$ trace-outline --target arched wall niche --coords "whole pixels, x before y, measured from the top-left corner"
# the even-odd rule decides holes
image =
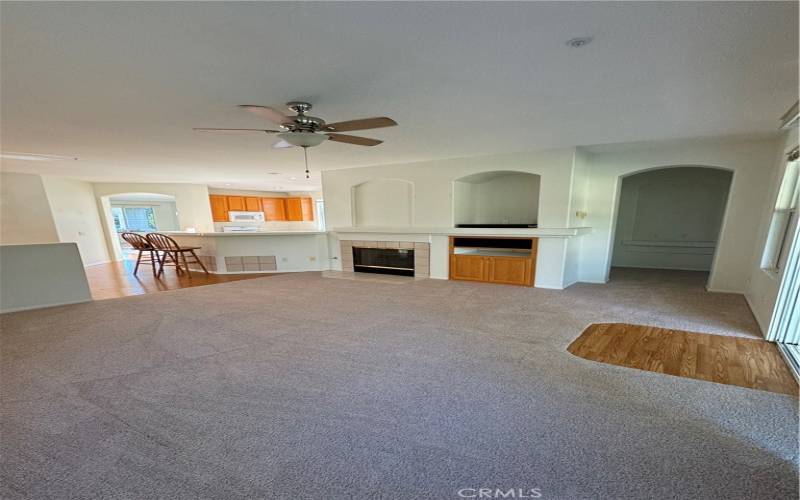
[[[414,225],[414,184],[408,180],[387,178],[367,181],[356,185],[351,188],[353,227],[409,227]]]
[[[501,170],[481,172],[458,178],[453,181],[453,221],[455,225],[466,224],[538,224],[541,175],[516,171]]]

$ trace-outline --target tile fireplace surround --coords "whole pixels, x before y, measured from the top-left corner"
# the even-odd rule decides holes
[[[426,243],[402,241],[369,241],[347,240],[340,240],[342,270],[345,272],[354,272],[353,252],[353,248],[381,248],[404,249],[414,249],[414,276],[418,278],[428,278],[430,273],[430,244]]]

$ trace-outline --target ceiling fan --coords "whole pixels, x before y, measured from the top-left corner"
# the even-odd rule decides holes
[[[309,102],[292,101],[285,104],[288,108],[295,112],[296,116],[287,116],[281,112],[268,106],[252,105],[238,105],[244,109],[279,126],[281,130],[261,129],[193,128],[198,131],[239,132],[258,132],[277,135],[281,140],[272,146],[276,148],[301,147],[305,148],[317,146],[326,140],[362,146],[375,146],[384,142],[380,140],[338,133],[387,127],[398,125],[395,121],[387,117],[376,117],[331,123],[327,123],[320,118],[305,114],[313,107]]]

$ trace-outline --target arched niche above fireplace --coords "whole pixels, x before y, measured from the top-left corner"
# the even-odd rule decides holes
[[[474,174],[456,179],[453,183],[454,211],[454,225],[532,225],[538,223],[540,175],[515,171],[488,171]]]
[[[352,203],[353,227],[409,227],[413,225],[413,209],[414,185],[409,181],[398,179],[374,179],[352,187]]]

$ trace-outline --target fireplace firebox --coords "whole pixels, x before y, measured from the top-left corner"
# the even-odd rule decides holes
[[[414,276],[414,249],[378,248],[369,248],[353,247],[353,267],[355,272],[376,273],[409,276]]]

